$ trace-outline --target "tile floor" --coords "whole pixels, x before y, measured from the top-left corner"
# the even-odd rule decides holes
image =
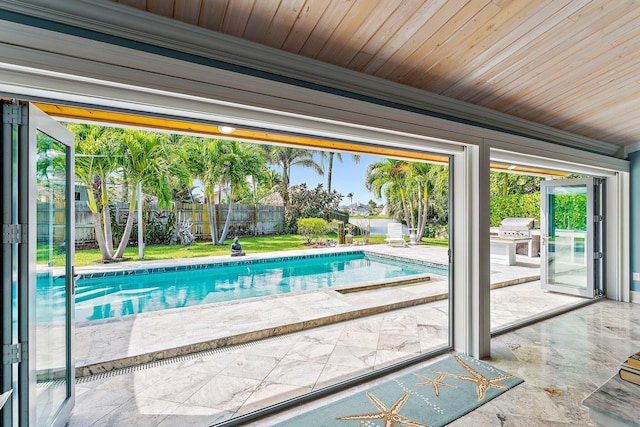
[[[448,333],[446,300],[307,330],[243,345],[214,350],[146,366],[81,379],[77,385],[77,401],[69,426],[191,426],[207,426],[325,386],[339,381],[445,345]],[[579,405],[580,400],[617,371],[616,366],[630,350],[640,345],[640,326],[634,316],[640,313],[640,306],[604,301],[493,339],[492,364],[526,379],[526,385],[506,394],[529,399],[531,405],[551,405],[548,414],[532,425],[551,425],[544,422],[573,423],[578,420],[587,422],[586,413]],[[522,425],[515,421],[527,416],[539,417],[538,409],[531,406],[528,413],[505,396],[505,407],[496,407],[502,400],[487,405],[467,417],[483,417],[483,423],[493,416],[492,424],[463,423],[458,425],[500,425],[496,414],[509,414],[513,421],[509,425]],[[540,292],[534,282],[491,291],[495,307],[505,307],[504,301],[524,301]],[[527,309],[534,313],[531,303],[514,307],[514,312],[501,311],[505,320]],[[562,398],[546,394],[545,387],[563,391]],[[256,425],[268,425],[276,420],[259,421]],[[550,293],[547,298],[571,298]]]
[[[441,300],[426,304],[373,315],[244,344],[174,358],[79,379],[76,389],[77,400],[69,425],[74,426],[191,426],[208,426],[269,405],[446,345],[448,334],[448,300]],[[492,290],[492,328],[540,313],[544,310],[574,303],[576,298],[557,294],[540,292],[538,281]],[[520,343],[520,338],[513,339],[520,347],[511,347],[505,337],[516,336],[539,326],[535,325],[494,339],[494,362],[508,364],[519,360],[523,366],[536,365],[533,350],[519,350],[525,346],[545,355],[547,351],[539,348],[546,340],[532,337],[530,342]],[[287,308],[259,307],[232,310],[227,326],[257,318],[259,322],[268,322],[283,315],[302,315],[310,305],[297,302]],[[537,260],[519,256],[518,265],[506,268],[492,265],[492,283],[525,276],[533,278],[537,269]],[[149,329],[154,322],[146,324],[139,319],[132,324],[138,334],[153,335],[152,345],[163,342],[162,328]],[[126,343],[122,347],[110,339],[99,338],[99,351],[111,352],[118,348],[127,350],[138,341],[131,334],[125,334]],[[83,337],[89,341],[76,340],[78,348],[95,349],[96,332],[87,328]],[[185,318],[181,315],[166,324],[202,324],[203,312],[194,311],[201,317]],[[592,307],[616,304],[608,301],[570,313],[585,313],[581,328],[593,318]],[[413,257],[420,256],[416,247],[397,248],[393,253]],[[428,254],[420,250],[421,255],[437,261],[442,251],[430,250]],[[597,381],[591,380],[583,388],[585,393],[596,388]],[[574,405],[576,413],[581,413],[579,402],[565,398],[567,405]],[[255,425],[268,425],[278,420],[262,420]],[[416,293],[420,288],[413,286],[403,292]],[[517,419],[518,413],[507,409],[502,410]],[[190,330],[181,334],[169,334],[189,338]],[[534,381],[538,372],[531,367],[533,377],[528,382]],[[571,398],[580,393],[571,388]],[[596,338],[584,335],[587,343]],[[335,308],[335,302],[329,304],[329,312]],[[550,374],[543,372],[541,379],[548,378]],[[319,298],[310,293],[304,298]],[[381,290],[377,290],[375,299],[379,299]],[[105,328],[114,328],[113,324],[106,324]],[[560,333],[563,327],[552,328]],[[637,308],[628,304],[620,307]],[[511,372],[524,377],[520,372]]]
[[[580,404],[583,399],[617,373],[621,362],[640,347],[640,305],[605,300],[497,337],[492,340],[491,358],[486,360],[496,367],[523,378],[525,382],[450,424],[454,427],[494,426],[498,427],[515,426],[537,427],[558,426],[592,426],[587,408]],[[249,424],[255,426],[275,425],[281,421],[354,392],[363,390],[380,381],[376,381]],[[382,379],[386,381],[394,376],[410,372],[412,367]],[[636,403],[637,415],[636,419],[640,419],[640,400]]]

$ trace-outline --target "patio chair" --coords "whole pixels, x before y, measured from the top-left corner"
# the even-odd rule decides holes
[[[390,245],[396,244],[400,244],[403,246],[407,246],[407,244],[404,237],[402,225],[401,223],[388,223],[387,226],[386,242]]]

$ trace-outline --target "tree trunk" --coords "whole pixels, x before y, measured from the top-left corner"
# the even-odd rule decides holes
[[[110,213],[110,208],[108,202],[108,198],[106,184],[105,180],[101,176],[101,189],[102,211],[103,216],[104,238],[105,243],[107,251],[111,254],[113,254],[113,242],[111,222]]]
[[[258,223],[257,222],[258,218],[257,197],[257,181],[255,177],[252,177],[253,191],[254,211],[253,220],[253,227],[254,231],[253,235],[256,236],[258,235],[257,227]]]
[[[412,223],[409,216],[409,212],[406,200],[405,194],[403,189],[401,187],[400,191],[401,201],[404,213],[406,225],[413,228]]]
[[[103,261],[107,261],[112,259],[112,255],[107,249],[104,237],[102,233],[102,229],[100,221],[100,216],[99,212],[92,211],[92,220],[94,228],[97,243],[99,247]]]
[[[208,216],[209,222],[212,241],[212,245],[217,245],[217,239],[218,235],[217,230],[217,218],[215,204],[210,198],[207,205],[208,211]]]
[[[327,181],[327,192],[330,193],[331,191],[332,178],[332,174],[333,160],[334,154],[333,152],[329,152],[328,170]]]
[[[414,210],[414,206],[412,202],[412,201],[407,203],[409,211],[409,217],[411,221],[411,225],[407,224],[407,226],[412,228],[416,228],[415,220],[416,216]]]
[[[226,218],[224,227],[217,245],[223,245],[227,235],[229,228],[230,224],[230,220],[232,212],[232,209],[234,205],[233,202],[233,196],[229,197],[229,202],[227,216]]]
[[[422,190],[420,186],[418,185],[417,218],[417,224],[416,237],[416,241],[420,241],[421,237],[421,233],[420,232],[422,228],[422,219],[423,215],[422,214],[423,210],[422,195]]]
[[[127,220],[123,235],[118,247],[116,254],[114,255],[114,259],[120,259],[123,257],[124,251],[128,244],[129,239],[131,234],[133,223],[133,214],[135,210],[135,205],[136,197],[135,192],[132,192],[131,200],[130,202]],[[137,226],[142,226],[142,223]]]
[[[422,240],[426,226],[427,219],[428,215],[428,204],[429,192],[428,187],[425,186],[424,192],[424,196],[421,201],[423,207],[422,216],[420,220],[419,233],[417,237],[417,241],[422,241]]]
[[[100,219],[100,215],[95,198],[92,192],[88,190],[88,199],[87,204],[91,212],[92,220],[93,225],[97,243],[101,252],[102,260],[112,260],[112,251],[109,251],[106,246]]]

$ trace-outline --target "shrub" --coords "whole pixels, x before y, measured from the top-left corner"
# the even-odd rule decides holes
[[[143,220],[145,225],[144,234],[144,239],[147,244],[170,244],[172,239],[176,233],[176,216],[175,212],[159,211],[161,212],[145,210],[143,213]]]
[[[297,226],[297,220],[301,218],[321,218],[328,221],[332,213],[337,209],[343,195],[335,191],[329,192],[324,190],[322,184],[318,184],[314,189],[310,189],[304,184],[291,187],[289,194],[290,199],[285,212],[285,231],[289,233],[294,233],[303,234],[296,230]]]
[[[533,218],[539,220],[540,214],[540,193],[537,192],[529,194],[514,194],[492,197],[490,201],[490,221],[492,227],[499,227],[502,220],[509,217],[524,218]]]
[[[304,236],[308,244],[310,244],[314,238],[317,244],[321,237],[326,235],[330,229],[330,227],[327,221],[321,218],[301,218],[297,220],[298,233]]]

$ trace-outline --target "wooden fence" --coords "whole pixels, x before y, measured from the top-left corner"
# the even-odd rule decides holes
[[[282,232],[284,221],[284,206],[234,204],[232,209],[228,236],[252,236],[276,234]],[[208,204],[190,204],[176,203],[175,207],[178,228],[187,218],[192,221],[192,235],[198,239],[211,239],[211,232],[209,222]],[[223,229],[229,210],[229,205],[215,205],[216,211],[216,225],[219,231]]]
[[[276,234],[282,231],[284,220],[284,206],[234,204],[232,209],[228,236],[247,236]],[[192,224],[191,232],[196,239],[211,239],[211,232],[209,224],[208,206],[201,204],[175,203],[173,210],[176,214],[176,233],[183,222],[188,219]],[[38,204],[38,240],[44,242],[52,228],[54,236],[53,243],[60,243],[64,241],[64,203],[56,202],[53,213],[48,204]],[[76,244],[95,244],[95,233],[92,221],[92,215],[86,202],[76,202],[75,222]],[[119,225],[124,226],[128,215],[128,203],[117,203],[115,207],[115,217]],[[226,221],[229,205],[215,205],[218,231],[222,230]],[[157,211],[157,205],[153,203],[146,206],[150,210]],[[137,212],[134,212],[134,223],[137,223]]]

